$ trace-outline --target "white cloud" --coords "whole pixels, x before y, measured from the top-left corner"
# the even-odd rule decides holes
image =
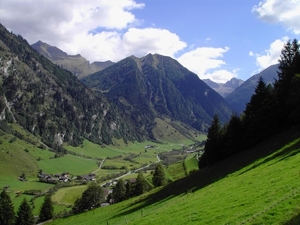
[[[209,78],[209,79],[214,81],[218,83],[225,83],[233,78],[239,76],[237,75],[238,69],[232,70],[234,71],[230,71],[222,69],[220,70],[216,70],[211,73],[209,73],[205,74],[203,79],[205,79]]]
[[[190,70],[198,75],[202,79],[208,78],[216,82],[225,82],[236,76],[236,71],[230,71],[222,69],[216,69],[221,67],[227,63],[221,59],[224,55],[229,49],[228,47],[220,48],[205,47],[201,47],[194,50],[185,53],[177,59],[182,65],[186,67]]]
[[[280,57],[282,48],[287,41],[288,39],[288,37],[283,37],[283,38],[275,40],[275,41],[271,43],[269,49],[266,49],[263,53],[259,53],[255,54],[252,52],[252,55],[250,54],[248,55],[252,56],[256,57],[256,64],[258,67],[258,71],[254,71],[257,72],[259,72],[264,69],[268,67],[277,63]]]
[[[296,34],[300,34],[300,22],[299,24],[300,18],[300,0],[291,0],[287,1],[277,0],[266,0],[259,2],[259,4],[254,6],[252,10],[252,12],[256,13],[261,20],[271,23],[279,23],[281,24],[288,29],[293,31]]]
[[[150,53],[156,53],[173,57],[180,51],[184,50],[190,52],[184,53],[177,60],[190,70],[198,74],[201,79],[206,78],[210,78],[215,81],[220,82],[226,81],[237,75],[233,71],[229,71],[222,69],[226,62],[221,58],[229,49],[228,47],[220,48],[205,47],[194,49],[193,45],[187,47],[187,43],[181,40],[179,36],[166,29],[160,29],[155,27],[141,28],[142,20],[138,18],[134,15],[132,10],[142,8],[146,5],[135,2],[137,0],[91,0],[87,1],[77,0],[68,1],[54,0],[0,0],[0,20],[2,24],[15,33],[20,34],[31,44],[39,40],[61,49],[69,54],[80,54],[92,62],[110,60],[116,62],[128,56],[133,55],[140,57],[144,56]],[[209,42],[211,39],[207,37],[206,41]]]
[[[91,61],[100,61],[107,60],[118,61],[130,55],[134,55],[138,57],[143,56],[149,53],[157,53],[173,57],[173,55],[187,46],[176,34],[165,29],[151,28],[143,28],[145,29],[133,28],[142,21],[137,19],[131,10],[143,8],[145,4],[139,4],[132,0],[91,0],[87,1],[75,0],[69,1],[51,0],[41,0],[37,1],[31,0],[1,0],[0,5],[0,18],[2,23],[9,29],[27,39],[30,44],[40,40],[61,49],[69,54],[80,54]]]

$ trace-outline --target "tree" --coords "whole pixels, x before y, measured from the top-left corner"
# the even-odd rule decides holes
[[[14,208],[11,200],[9,195],[7,194],[6,190],[3,190],[0,195],[0,224],[6,225],[10,225],[13,224],[15,216]]]
[[[119,179],[117,183],[113,189],[113,198],[115,203],[123,201],[125,199],[126,191],[125,183],[124,183],[123,179]]]
[[[167,184],[167,181],[164,169],[161,164],[162,163],[158,163],[155,169],[153,176],[152,181],[154,185],[154,186],[159,187],[157,186],[162,186]]]
[[[229,156],[241,150],[242,147],[243,149],[243,140],[244,130],[243,128],[241,119],[236,114],[232,114],[232,115],[228,124],[226,127],[224,135],[224,148],[223,153],[225,157]]]
[[[17,213],[16,220],[15,224],[18,225],[30,225],[34,224],[34,218],[32,212],[32,210],[27,201],[26,198],[24,198],[19,208]]]
[[[133,190],[133,186],[132,183],[130,179],[128,179],[126,185],[125,184],[126,190],[125,199],[128,199],[134,196]]]
[[[104,193],[103,188],[95,183],[91,183],[88,187],[83,193],[81,197],[76,200],[73,207],[73,212],[77,213],[82,212],[85,210],[88,210],[94,208],[101,206],[100,205],[104,200]]]
[[[39,217],[39,221],[42,222],[49,220],[53,218],[53,214],[54,210],[53,205],[51,198],[51,196],[50,195],[46,195],[44,199],[44,201],[40,209]]]
[[[252,96],[250,100],[246,105],[246,108],[244,112],[245,116],[243,121],[245,132],[244,141],[248,147],[252,146],[265,138],[274,132],[274,125],[275,121],[273,111],[274,106],[273,103],[273,93],[263,80],[261,76],[255,88],[255,92]]]
[[[293,78],[296,74],[300,73],[300,46],[297,40],[298,39],[294,39],[292,43],[289,41],[285,44],[282,50],[279,62],[279,67],[278,78],[279,79],[275,80],[274,86],[276,101],[276,105],[274,108],[278,122],[279,129],[287,125],[287,121],[288,115],[291,109],[289,104],[287,106],[287,100],[290,94],[291,83]]]
[[[223,135],[222,128],[218,115],[215,115],[213,118],[212,124],[210,128],[208,130],[207,139],[205,143],[205,151],[199,160],[198,163],[199,168],[202,168],[215,162],[219,160],[220,156],[219,154],[220,154],[219,148],[221,147],[221,143],[223,140]]]
[[[135,193],[136,195],[140,195],[150,190],[151,188],[149,184],[146,180],[143,175],[143,173],[139,172],[139,173],[136,180]]]

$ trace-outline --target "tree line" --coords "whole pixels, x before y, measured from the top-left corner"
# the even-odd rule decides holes
[[[50,195],[46,195],[44,199],[44,201],[40,209],[40,214],[39,212],[38,220],[36,221],[32,212],[32,209],[29,204],[26,198],[24,198],[18,209],[17,213],[15,213],[13,204],[9,195],[6,190],[5,188],[1,193],[0,196],[0,224],[3,225],[31,225],[36,223],[34,222],[42,222],[49,220],[53,218],[53,211],[54,211],[52,202],[51,197]]]
[[[241,115],[233,114],[228,123],[222,125],[218,116],[219,115],[215,115],[209,128],[205,145],[205,151],[199,159],[198,164],[199,168],[202,168],[243,150],[247,149],[255,145],[274,134],[299,125],[300,119],[300,45],[297,39],[287,41],[281,52],[278,69],[278,78],[274,81],[273,85],[265,83],[262,77],[258,81],[253,94],[244,111]]]

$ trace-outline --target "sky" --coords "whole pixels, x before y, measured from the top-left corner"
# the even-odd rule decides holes
[[[71,55],[80,54],[91,62],[111,60],[117,62],[129,56],[143,57],[150,53],[163,55],[172,57],[188,69],[196,74],[202,79],[210,79],[216,82],[225,82],[234,77],[245,80],[271,65],[278,63],[282,47],[289,40],[300,39],[300,0],[246,0],[151,0],[56,0],[0,0],[0,23],[13,33],[22,35],[31,45],[40,40],[58,48]]]

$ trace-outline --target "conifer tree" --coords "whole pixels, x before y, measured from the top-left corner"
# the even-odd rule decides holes
[[[126,191],[125,183],[124,183],[123,179],[119,179],[117,183],[113,189],[113,195],[114,201],[115,203],[123,201],[125,199]]]
[[[3,190],[0,195],[0,224],[7,225],[11,225],[14,223],[15,215],[13,204],[11,200],[9,195],[7,194],[6,190]]]
[[[34,217],[32,213],[32,210],[26,199],[27,198],[24,198],[19,208],[17,213],[16,220],[15,224],[18,225],[30,225],[34,224]]]
[[[296,74],[300,73],[300,46],[296,38],[293,42],[289,41],[285,44],[281,52],[279,63],[279,67],[278,78],[274,84],[275,96],[276,104],[274,108],[274,111],[278,121],[278,127],[281,128],[287,125],[286,124],[289,112],[292,110],[290,105],[287,104],[287,101],[290,95],[291,83],[293,78]]]
[[[53,205],[51,198],[51,196],[50,195],[46,195],[44,199],[44,201],[41,207],[39,215],[39,221],[42,222],[49,220],[53,218],[53,214],[54,210]]]
[[[225,157],[229,156],[239,151],[243,148],[243,138],[244,132],[241,119],[236,114],[232,114],[232,115],[228,124],[226,127],[224,135],[224,144],[222,147],[224,148],[223,153]]]
[[[136,180],[135,190],[135,194],[138,195],[142,194],[150,190],[151,188],[149,184],[146,180],[141,172],[139,172],[139,173]]]
[[[125,199],[128,199],[134,196],[133,191],[133,186],[131,181],[129,180],[131,179],[128,179],[126,185],[125,184],[126,190]]]
[[[213,118],[212,124],[210,128],[208,130],[207,139],[205,143],[205,151],[199,160],[198,163],[199,168],[202,168],[217,161],[220,157],[220,151],[221,144],[223,140],[223,135],[222,128],[218,115],[215,115]]]
[[[152,181],[154,185],[154,186],[159,187],[157,186],[162,186],[167,184],[167,181],[165,173],[163,168],[161,164],[159,163],[158,163],[155,169],[153,176]]]
[[[272,109],[273,109],[273,95],[269,88],[264,81],[262,77],[260,78],[254,92],[256,92],[252,96],[248,104],[246,104],[246,108],[244,112],[245,116],[243,121],[244,125],[245,132],[244,141],[247,147],[251,146],[257,143],[274,132],[274,121]]]

